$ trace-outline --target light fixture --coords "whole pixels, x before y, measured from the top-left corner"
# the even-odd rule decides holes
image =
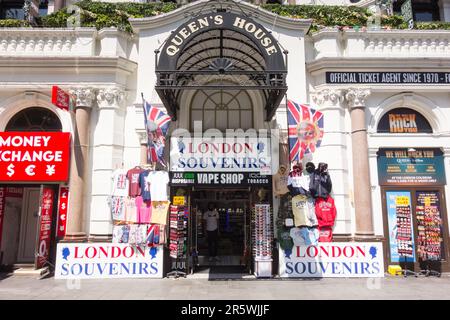
[[[406,151],[410,152],[414,152],[418,151],[414,148],[408,148],[408,150]]]

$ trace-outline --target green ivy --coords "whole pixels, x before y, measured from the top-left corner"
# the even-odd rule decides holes
[[[115,27],[126,32],[132,33],[132,28],[128,18],[139,18],[155,16],[175,10],[180,6],[170,0],[154,3],[118,3],[100,2],[89,0],[83,0],[76,3],[80,10],[81,27],[94,27],[98,29]],[[315,32],[324,27],[362,27],[367,25],[369,19],[374,19],[372,14],[368,9],[352,6],[297,5],[264,4],[262,8],[278,15],[288,17],[300,19],[312,19],[312,24],[310,32]],[[68,13],[66,8],[52,14],[37,18],[36,23],[38,27],[65,28],[73,17],[72,13]],[[394,29],[408,29],[407,24],[400,15],[382,16],[381,21],[382,26]],[[415,23],[414,28],[420,30],[450,30],[450,23],[438,22],[423,23],[424,22]],[[0,27],[30,27],[29,23],[22,20],[6,19],[8,20],[0,20]]]
[[[0,27],[6,27],[10,28],[17,27],[30,27],[30,26],[29,22],[24,20],[8,19],[1,19],[0,22]]]

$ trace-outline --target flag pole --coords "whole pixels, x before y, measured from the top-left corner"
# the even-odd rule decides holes
[[[141,92],[142,103],[144,115],[144,129],[146,133],[147,137],[147,144],[146,153],[147,165],[149,162],[149,148],[150,148],[148,132],[148,122],[147,124],[148,118],[145,104],[145,100],[143,92]]]

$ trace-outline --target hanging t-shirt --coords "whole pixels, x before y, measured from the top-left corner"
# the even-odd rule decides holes
[[[296,246],[302,246],[306,245],[305,239],[304,239],[301,228],[291,228],[290,232],[290,236]]]
[[[147,181],[147,177],[151,171],[150,170],[146,170],[146,171],[141,172],[139,176],[139,184],[141,191],[141,195],[144,201],[149,201],[151,200],[150,185]]]
[[[168,200],[167,189],[167,185],[169,182],[169,176],[167,172],[165,171],[154,171],[149,173],[147,177],[147,181],[150,185],[150,189],[151,197],[152,201],[166,201]]]
[[[167,222],[167,216],[170,203],[169,201],[152,201],[152,210],[150,222],[153,223],[165,225]]]
[[[139,218],[137,215],[137,213],[135,199],[131,198],[126,198],[125,203],[126,212],[125,214],[127,223],[128,222],[133,223],[137,223],[139,222]]]
[[[112,176],[113,184],[111,196],[116,196],[127,197],[128,195],[128,188],[129,190],[127,176],[126,178],[127,172],[123,169],[116,169],[112,174]]]
[[[294,243],[292,237],[291,238],[289,229],[285,228],[279,228],[278,233],[278,241],[280,245],[281,249],[285,250],[283,251],[289,250],[287,251],[292,250]]]
[[[319,232],[317,228],[315,227],[303,227],[299,228],[292,228],[290,232],[290,234],[296,246],[303,246],[316,245],[318,244],[319,236]]]
[[[308,218],[308,209],[307,200],[308,200],[307,196],[302,195],[298,195],[292,198],[292,209],[294,217],[294,224],[296,227],[300,226],[307,225]]]
[[[129,181],[129,196],[131,197],[135,197],[140,195],[141,194],[139,182],[140,173],[143,171],[140,167],[136,167],[127,171],[127,178]]]

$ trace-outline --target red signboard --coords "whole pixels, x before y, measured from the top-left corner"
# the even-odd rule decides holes
[[[70,133],[56,132],[0,132],[0,182],[18,182],[22,181],[33,182],[64,182],[68,180],[70,156]]]
[[[6,188],[4,187],[0,187],[0,247],[1,249],[2,232],[4,216],[5,209],[6,205],[5,200],[6,202]]]
[[[53,86],[52,89],[52,103],[59,108],[66,110],[69,110],[70,106],[70,95],[66,92],[57,86]]]
[[[68,210],[69,188],[67,187],[61,187],[59,193],[58,219],[57,228],[57,237],[60,239],[65,237],[66,231],[67,214]]]
[[[38,232],[39,234],[38,246],[37,247],[38,254],[36,258],[36,269],[42,268],[49,257],[49,253],[51,238],[51,233],[52,215],[54,203],[54,193],[52,188],[43,186],[42,190],[41,199],[41,208],[39,228]]]

